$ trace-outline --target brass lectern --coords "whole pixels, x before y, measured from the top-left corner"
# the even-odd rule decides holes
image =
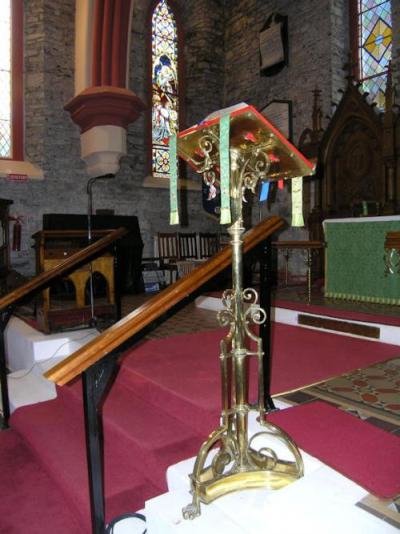
[[[313,173],[313,165],[276,129],[251,106],[242,105],[237,108],[224,110],[197,126],[178,134],[176,142],[177,154],[189,163],[203,178],[210,187],[221,188],[221,222],[232,223],[228,230],[231,237],[232,255],[232,274],[233,288],[225,291],[223,295],[224,310],[218,314],[221,325],[230,327],[228,333],[220,344],[220,355],[222,386],[222,402],[221,425],[211,433],[200,449],[191,478],[192,502],[182,510],[184,518],[192,519],[200,514],[200,502],[209,503],[218,497],[240,489],[266,487],[277,489],[285,486],[303,475],[303,462],[297,446],[283,430],[267,421],[265,415],[263,373],[263,356],[261,338],[256,335],[254,325],[260,325],[266,318],[266,312],[257,305],[258,295],[253,288],[243,289],[242,237],[244,232],[242,216],[242,203],[246,189],[254,192],[259,179],[264,181],[302,177]],[[256,406],[250,406],[248,399],[248,357],[256,357],[258,364],[258,401]],[[275,451],[264,443],[264,438],[277,439],[290,452],[290,459],[280,459]],[[248,434],[248,415],[251,410],[257,410],[260,430],[250,438]]]

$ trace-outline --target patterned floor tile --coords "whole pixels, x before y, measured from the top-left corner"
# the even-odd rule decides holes
[[[307,390],[311,394],[353,408],[371,416],[375,416],[400,426],[400,358],[395,358],[367,368],[324,382]]]

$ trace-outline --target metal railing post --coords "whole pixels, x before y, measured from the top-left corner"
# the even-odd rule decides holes
[[[264,356],[263,358],[265,406],[267,410],[272,410],[276,409],[270,393],[271,373],[271,293],[272,281],[271,277],[272,273],[272,248],[271,239],[267,238],[261,243],[259,256],[260,262],[260,307],[266,311],[266,320],[260,326],[260,336],[262,340],[262,345]]]
[[[116,366],[116,360],[111,353],[107,356],[87,369],[82,374],[83,398],[83,402],[85,421],[86,444],[89,484],[92,528],[92,534],[104,534],[105,530],[105,505],[104,482],[104,462],[103,439],[103,428],[101,415],[100,411],[103,399],[114,374]]]
[[[8,387],[6,358],[5,349],[5,329],[10,319],[14,309],[10,307],[1,312],[0,319],[0,381],[1,389],[2,411],[2,416],[0,416],[0,425],[3,430],[9,427],[8,423],[10,415],[10,408]]]

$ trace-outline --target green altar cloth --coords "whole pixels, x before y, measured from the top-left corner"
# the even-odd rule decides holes
[[[326,245],[325,268],[325,297],[380,303],[393,304],[400,304],[400,273],[385,275],[384,250],[385,235],[388,231],[400,231],[400,216],[391,216],[389,217],[374,217],[359,219],[333,219],[324,221],[324,228]]]

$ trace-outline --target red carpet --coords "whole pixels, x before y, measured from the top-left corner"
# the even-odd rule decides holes
[[[268,420],[278,425],[292,437],[299,447],[380,498],[392,499],[400,494],[400,438],[359,419],[335,407],[320,401],[316,401],[273,413],[268,416]]]
[[[393,345],[306,329],[273,322],[272,335],[272,356],[271,387],[272,395],[296,389],[360,368],[369,366],[375,363],[389,359],[400,354],[400,346]]]
[[[12,416],[11,421],[12,431],[16,430],[33,453],[50,479],[57,482],[63,495],[63,503],[67,510],[74,511],[75,518],[85,533],[90,531],[89,495],[87,477],[86,454],[82,410],[81,406],[74,407],[72,398],[67,406],[63,401],[57,399],[17,410]],[[131,449],[129,441],[123,440],[118,432],[105,430],[105,451],[106,457],[105,472],[106,513],[108,520],[127,511],[135,511],[143,506],[144,500],[163,491],[163,487],[155,487],[152,481],[141,475]],[[2,512],[0,499],[0,517]],[[76,532],[72,529],[65,532]],[[115,391],[118,396],[118,386]]]
[[[87,531],[80,527],[79,522],[64,504],[64,497],[59,487],[48,475],[32,453],[15,432],[9,430],[0,433],[0,471],[1,475],[0,524],[0,532],[6,534],[42,534],[46,533],[61,534],[82,534]]]
[[[224,329],[147,341],[128,353],[129,355],[123,362],[120,378],[128,387],[132,387],[135,394],[157,405],[168,406],[171,414],[190,425],[195,430],[203,433],[214,427],[218,419],[220,407],[219,341],[224,334]],[[272,395],[300,388],[355,369],[388,359],[400,354],[400,347],[361,339],[342,336],[277,323],[273,323],[272,348]],[[252,397],[255,398],[255,359],[252,363]]]
[[[221,404],[220,395],[219,344],[224,331],[219,330],[144,342],[124,356],[118,376],[104,405],[106,513],[109,519],[121,513],[141,509],[145,500],[166,490],[165,469],[172,464],[196,454],[205,436],[218,425]],[[60,389],[57,399],[16,410],[11,419],[12,431],[0,433],[0,456],[6,464],[0,466],[0,495],[12,492],[8,499],[0,499],[0,532],[26,533],[26,525],[32,526],[29,532],[51,532],[65,534],[90,531],[89,506],[82,409],[81,383],[77,382]],[[273,392],[295,388],[400,354],[399,347],[293,327],[274,324],[272,345],[273,360],[272,365]],[[8,512],[10,507],[16,508],[19,501],[25,499],[35,504],[25,506],[20,514]],[[12,482],[13,471],[19,463],[22,467],[18,484]],[[48,511],[43,501],[45,494],[51,494]],[[8,459],[12,454],[11,449],[15,449],[15,463]],[[253,364],[250,374],[255,384],[255,368]],[[27,472],[26,484],[20,479],[26,468]],[[70,514],[74,517],[79,527],[69,522]],[[63,514],[58,515],[58,506],[64,507]],[[30,462],[32,469],[25,467]]]

